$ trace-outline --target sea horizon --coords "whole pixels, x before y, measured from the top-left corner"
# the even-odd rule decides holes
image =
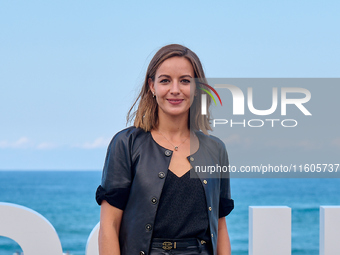
[[[64,252],[68,252],[73,255],[84,255],[87,240],[92,230],[99,221],[100,206],[95,202],[95,192],[101,180],[101,170],[41,170],[0,170],[0,202],[12,203],[27,207],[37,212],[47,219],[54,227],[60,239]],[[292,210],[292,255],[308,255],[319,254],[319,208],[323,205],[340,205],[340,198],[334,194],[339,194],[340,179],[237,179],[231,178],[231,196],[235,202],[235,209],[226,217],[232,248],[233,255],[248,255],[248,220],[249,206],[289,206]],[[11,239],[0,237],[0,255],[11,255],[15,252],[20,251],[20,247]]]

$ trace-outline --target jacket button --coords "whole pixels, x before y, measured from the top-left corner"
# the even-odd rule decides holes
[[[211,234],[211,237],[213,237],[213,234]]]
[[[166,156],[170,156],[172,153],[172,151],[168,150],[166,150],[165,153]]]
[[[158,177],[162,179],[165,177],[165,173],[163,172],[159,172]]]
[[[207,184],[207,180],[204,180],[203,183],[206,184]]]
[[[140,251],[140,255],[145,255],[145,252],[144,251]]]
[[[157,202],[157,198],[156,197],[152,197],[151,202],[153,203],[151,204],[156,204]]]
[[[212,211],[212,207],[209,207],[209,211]]]
[[[148,231],[152,230],[152,228],[151,224],[146,224],[145,227],[146,230]]]
[[[194,161],[194,158],[192,157],[190,157],[190,161]]]

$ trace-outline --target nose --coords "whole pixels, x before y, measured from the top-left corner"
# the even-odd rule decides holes
[[[176,95],[178,95],[180,93],[179,82],[177,80],[173,80],[172,85],[171,83],[170,93]]]

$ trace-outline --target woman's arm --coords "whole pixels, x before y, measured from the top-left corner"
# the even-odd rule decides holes
[[[225,217],[221,217],[218,221],[218,230],[217,249],[217,254],[220,255],[231,255],[231,249],[229,237],[226,222]]]
[[[103,200],[101,205],[100,220],[100,225],[98,241],[99,249],[99,255],[120,255],[119,236],[119,231],[123,212],[122,210],[110,205],[107,201]]]

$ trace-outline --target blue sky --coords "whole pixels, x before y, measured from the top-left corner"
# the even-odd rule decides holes
[[[340,56],[339,1],[213,1],[173,1],[169,2],[149,1],[105,1],[1,1],[0,9],[0,169],[61,169],[89,170],[102,168],[108,142],[115,133],[125,127],[126,113],[133,102],[142,83],[147,65],[154,53],[161,47],[170,43],[184,44],[197,53],[203,63],[207,77],[339,77]]]

